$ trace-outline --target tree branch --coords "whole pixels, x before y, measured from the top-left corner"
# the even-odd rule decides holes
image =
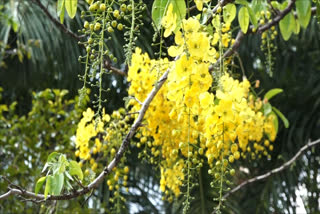
[[[169,67],[164,73],[143,103],[139,113],[138,117],[132,126],[129,132],[123,140],[121,145],[113,160],[109,164],[99,175],[97,178],[86,187],[82,188],[81,190],[75,191],[71,193],[54,196],[55,195],[49,195],[46,200],[68,200],[85,194],[98,187],[99,184],[103,181],[104,177],[111,173],[112,169],[117,166],[124,153],[127,149],[130,144],[131,137],[133,137],[137,130],[141,125],[144,116],[151,102],[154,98],[163,85],[167,78],[170,71]],[[21,188],[17,189],[18,188],[9,188],[8,192],[0,196],[0,200],[3,200],[7,198],[11,195],[18,195],[26,197],[33,198],[39,200],[45,200],[44,195],[42,194],[36,194],[32,192],[25,190]],[[177,56],[175,60],[179,59]]]
[[[118,74],[122,76],[127,76],[127,72],[125,71],[128,69],[122,70],[113,66],[112,65],[110,61],[109,60],[105,60],[105,63],[104,64],[106,69],[113,72],[114,73]],[[127,68],[127,64],[125,67]]]
[[[72,37],[73,38],[79,41],[84,37],[84,35],[80,36],[77,35],[66,27],[66,26],[60,23],[59,20],[58,20],[51,15],[47,9],[40,1],[41,0],[31,0],[36,4],[37,4],[40,8],[53,23],[53,24],[65,33]]]
[[[272,170],[266,173],[255,177],[245,181],[231,190],[223,196],[223,199],[225,199],[242,188],[251,183],[252,183],[263,180],[269,177],[286,169],[298,159],[303,153],[304,152],[310,148],[319,144],[320,144],[320,139],[319,139],[312,142],[311,143],[309,139],[309,143],[308,143],[304,146],[288,161],[279,167]]]
[[[287,7],[282,11],[281,11],[269,22],[261,26],[257,29],[256,33],[261,33],[269,29],[273,26],[278,24],[280,20],[284,18],[293,8],[295,1],[296,0],[291,0]],[[223,56],[218,59],[216,63],[209,67],[209,71],[213,71],[214,67],[217,67],[222,59],[229,57],[239,48],[242,40],[245,35],[241,30],[239,30],[234,43],[223,55]],[[248,33],[253,33],[252,29],[255,27],[251,25],[248,31]],[[226,4],[230,2],[230,0],[226,1],[221,1],[224,2]],[[312,7],[312,12],[315,11],[314,7],[313,9]]]
[[[260,33],[261,33],[267,30],[273,26],[279,23],[280,20],[282,19],[292,10],[296,0],[291,0],[288,5],[283,11],[279,12],[275,18],[274,18],[269,22],[265,24],[258,28],[257,32]]]

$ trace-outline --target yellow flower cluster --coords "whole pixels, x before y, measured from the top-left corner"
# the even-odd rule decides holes
[[[89,108],[88,107],[87,111],[83,112],[83,117],[79,123],[78,126],[76,134],[76,148],[78,148],[75,155],[80,157],[80,159],[87,160],[91,157],[89,145],[89,141],[99,133],[104,131],[103,126],[104,128],[104,124],[102,120],[97,120],[99,121],[93,120],[94,116],[94,112]],[[101,147],[101,143],[98,138],[96,141],[96,145],[95,150],[100,153]]]
[[[136,97],[129,102],[132,106],[131,112],[138,112],[142,105],[136,100],[143,102],[160,77],[167,69],[171,70],[166,82],[152,102],[145,115],[145,125],[140,130],[141,135],[139,145],[146,144],[145,149],[155,158],[159,160],[161,171],[160,187],[162,191],[171,190],[177,197],[180,193],[180,188],[186,176],[181,170],[192,163],[197,167],[202,160],[213,166],[215,161],[228,159],[231,163],[241,156],[245,157],[248,152],[252,157],[261,153],[268,155],[267,148],[271,149],[269,140],[274,141],[276,134],[273,115],[269,116],[264,115],[261,100],[252,95],[249,90],[251,84],[246,79],[241,82],[232,78],[228,73],[222,73],[217,79],[213,79],[209,71],[209,64],[216,62],[218,55],[214,47],[217,42],[215,36],[205,32],[197,19],[190,18],[182,21],[182,30],[176,32],[175,37],[176,45],[169,48],[168,52],[171,57],[179,56],[178,60],[171,62],[166,58],[157,60],[150,59],[148,55],[137,48],[132,57],[132,63],[129,68],[128,79],[131,83],[128,95]]]
[[[182,31],[177,31],[175,35],[175,40],[176,46],[171,46],[168,50],[168,54],[173,57],[180,55],[185,52],[192,56],[196,59],[199,60],[207,61],[212,63],[216,62],[217,54],[215,48],[211,46],[216,44],[216,42],[212,36],[202,30],[201,31],[201,26],[198,20],[194,18],[190,18],[187,20],[183,19],[182,24]]]
[[[83,117],[79,123],[76,134],[76,149],[75,155],[82,160],[81,165],[87,160],[90,165],[93,172],[99,167],[95,157],[103,155],[109,160],[113,158],[117,150],[120,146],[122,142],[122,135],[126,133],[129,127],[126,123],[130,121],[130,116],[125,116],[125,111],[123,108],[113,112],[112,115],[106,114],[104,110],[102,112],[102,116],[94,119],[95,113],[89,108],[83,113]]]

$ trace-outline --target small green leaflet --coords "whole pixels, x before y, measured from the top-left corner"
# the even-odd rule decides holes
[[[235,3],[238,4],[246,6],[248,5],[248,2],[245,0],[236,0]]]
[[[273,107],[272,106],[273,111],[278,115],[283,122],[286,129],[287,128],[289,127],[289,121],[287,119],[277,108]]]
[[[267,104],[263,104],[264,115],[266,115],[266,116],[270,114],[272,111],[272,107],[270,103],[265,103]]]
[[[281,20],[279,24],[280,30],[282,36],[285,41],[289,40],[289,39],[291,36],[295,27],[295,19],[293,14],[291,13],[289,13]]]
[[[271,3],[272,7],[276,9],[281,10],[281,7],[280,3],[276,1],[272,1]]]
[[[81,180],[83,179],[83,173],[79,164],[77,163],[79,162],[74,161],[70,161],[69,170],[69,174],[72,175],[70,176],[75,175]]]
[[[227,23],[231,23],[234,19],[236,16],[236,6],[233,4],[228,4],[224,7],[223,8],[223,17],[225,22]]]
[[[278,94],[283,92],[283,90],[279,88],[274,88],[276,89],[272,89],[270,90],[265,94],[264,99],[270,100],[270,99]]]
[[[251,23],[256,27],[258,26],[258,24],[254,11],[253,13],[253,9],[251,7],[253,6],[248,6],[247,8],[248,10]]]
[[[54,175],[49,175],[47,176],[47,180],[45,188],[44,195],[45,199],[46,199],[48,195],[59,195],[61,192],[63,187],[64,181],[64,175],[62,173],[58,173]]]
[[[62,173],[58,173],[54,175],[53,175],[51,183],[51,192],[48,193],[54,195],[59,195],[61,192],[63,187],[64,181],[64,174]]]
[[[53,177],[54,176],[48,175],[47,178],[47,180],[44,193],[44,198],[46,199],[49,193],[50,195],[51,192],[51,184]]]
[[[58,169],[59,173],[63,173],[64,172],[66,168],[69,164],[67,160],[65,155],[63,154],[61,154],[58,161]]]
[[[245,7],[241,7],[238,15],[238,19],[240,26],[240,27],[244,34],[247,33],[248,28],[249,24],[249,13],[247,8]]]
[[[60,18],[60,21],[63,25],[65,10],[65,0],[58,0],[57,5],[57,14]]]
[[[302,0],[298,0],[295,2],[297,13],[298,19],[301,26],[301,27],[306,28],[308,25],[310,21],[311,17],[311,2],[309,1]]]
[[[271,113],[271,115],[275,116],[274,117],[273,124],[274,124],[276,132],[277,135],[278,132],[278,125],[279,121],[278,123],[278,118],[276,114],[275,114],[273,110]]]
[[[73,19],[75,17],[77,9],[77,6],[78,0],[66,0],[65,3],[65,7],[70,18]]]
[[[46,179],[46,176],[45,176],[43,177],[42,177],[39,179],[38,180],[35,187],[35,194],[39,194],[38,193],[43,185]]]
[[[61,154],[57,152],[53,152],[48,156],[47,161],[47,163],[56,162],[56,159],[55,158],[59,155]]]
[[[299,21],[295,18],[294,21],[296,22],[294,24],[293,33],[297,35],[298,33],[299,35],[300,29],[300,25]]]

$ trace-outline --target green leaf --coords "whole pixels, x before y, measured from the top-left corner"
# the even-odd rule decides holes
[[[65,170],[66,166],[70,165],[69,164],[67,160],[65,155],[63,154],[62,153],[59,157],[58,164],[59,162],[59,173],[63,173]]]
[[[35,187],[35,194],[38,194],[39,191],[43,185],[46,179],[46,176],[45,176],[43,177],[42,177],[39,179],[38,180]]]
[[[279,25],[281,34],[284,40],[286,41],[291,37],[291,33],[292,35],[294,29],[292,28],[295,26],[293,22],[295,22],[294,17],[295,16],[291,13],[289,13],[280,21]]]
[[[304,28],[306,28],[308,25],[310,21],[311,17],[311,3],[310,1],[302,0],[298,0],[295,2],[296,6],[297,14],[300,25]]]
[[[238,19],[240,26],[240,27],[244,34],[247,32],[249,24],[249,16],[248,9],[245,7],[241,7],[238,15]]]
[[[269,115],[272,111],[272,107],[270,103],[265,103],[267,104],[263,104],[264,115]]]
[[[272,1],[271,3],[272,7],[276,9],[281,10],[281,6],[279,2],[277,1]]]
[[[249,6],[245,7],[248,9],[250,20],[252,24],[256,27],[258,26],[258,24],[254,11],[253,13],[253,9]]]
[[[260,11],[264,10],[264,8],[261,0],[254,0],[251,2],[251,6],[249,6],[253,9],[254,13],[255,14],[259,13],[260,15]]]
[[[70,18],[73,19],[75,17],[77,9],[77,6],[78,0],[66,0],[65,3],[65,7]]]
[[[44,198],[46,199],[48,194],[52,193],[51,192],[51,184],[53,177],[54,176],[48,175],[47,178],[47,180],[44,193]]]
[[[64,11],[65,1],[66,0],[58,0],[57,3],[57,14],[59,17],[62,11],[63,9]]]
[[[47,161],[47,163],[54,162],[56,162],[56,159],[55,158],[59,155],[61,154],[57,152],[53,152],[48,156]]]
[[[277,135],[278,131],[278,126],[279,124],[277,115],[273,112],[275,111],[272,111],[270,114],[274,116],[274,118],[273,122],[275,127],[276,133]]]
[[[298,20],[294,18],[294,24],[293,33],[297,35],[298,33],[299,35],[300,29],[300,24]]]
[[[63,187],[64,181],[64,174],[62,173],[58,173],[54,175],[53,176],[51,183],[51,191],[53,195],[58,195],[60,194]]]
[[[223,8],[223,17],[225,22],[227,23],[231,23],[234,19],[236,16],[236,6],[233,4],[228,4],[224,7]]]
[[[246,6],[248,5],[248,2],[245,0],[236,0],[235,3],[238,4]]]
[[[62,23],[64,22],[65,8],[65,0],[58,0],[57,5],[57,14],[60,18],[60,22]]]
[[[277,108],[273,107],[272,106],[273,111],[278,115],[283,122],[286,129],[287,128],[289,127],[289,121],[287,119]]]
[[[283,89],[277,88],[273,89],[272,89],[267,92],[264,97],[264,99],[270,100],[270,99],[278,94],[283,92]]]
[[[161,21],[163,16],[164,16],[167,9],[168,2],[170,2],[170,0],[156,0],[153,2],[152,11],[152,18],[154,22],[157,29],[159,30],[161,27]]]
[[[83,173],[79,164],[77,163],[79,162],[74,161],[70,161],[69,170],[70,175],[74,175],[78,176],[78,177],[81,181],[83,178]]]
[[[279,10],[284,10],[288,5],[288,1],[284,1],[280,6]]]

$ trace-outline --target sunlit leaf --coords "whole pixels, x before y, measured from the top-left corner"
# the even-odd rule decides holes
[[[224,7],[223,8],[223,17],[225,22],[227,23],[231,23],[234,19],[236,16],[236,6],[233,4],[228,4]]]
[[[75,17],[77,9],[78,0],[66,0],[65,3],[65,7],[69,16],[69,17],[73,19]]]
[[[283,112],[280,112],[277,108],[273,107],[272,106],[273,111],[278,115],[283,122],[286,129],[287,128],[289,127],[289,122],[286,117],[281,113]]]
[[[241,29],[243,33],[246,33],[248,29],[249,23],[249,13],[247,8],[245,7],[241,7],[238,15],[238,19],[240,26]]]
[[[38,193],[43,185],[46,179],[46,176],[45,176],[43,177],[42,177],[39,179],[38,180],[35,187],[35,194],[39,194]]]
[[[74,175],[78,176],[78,177],[81,181],[83,178],[83,173],[80,166],[78,162],[74,161],[70,161],[69,170],[70,175]]]
[[[270,100],[270,99],[278,94],[283,92],[283,89],[277,88],[273,89],[272,89],[267,92],[264,97],[264,99]]]

